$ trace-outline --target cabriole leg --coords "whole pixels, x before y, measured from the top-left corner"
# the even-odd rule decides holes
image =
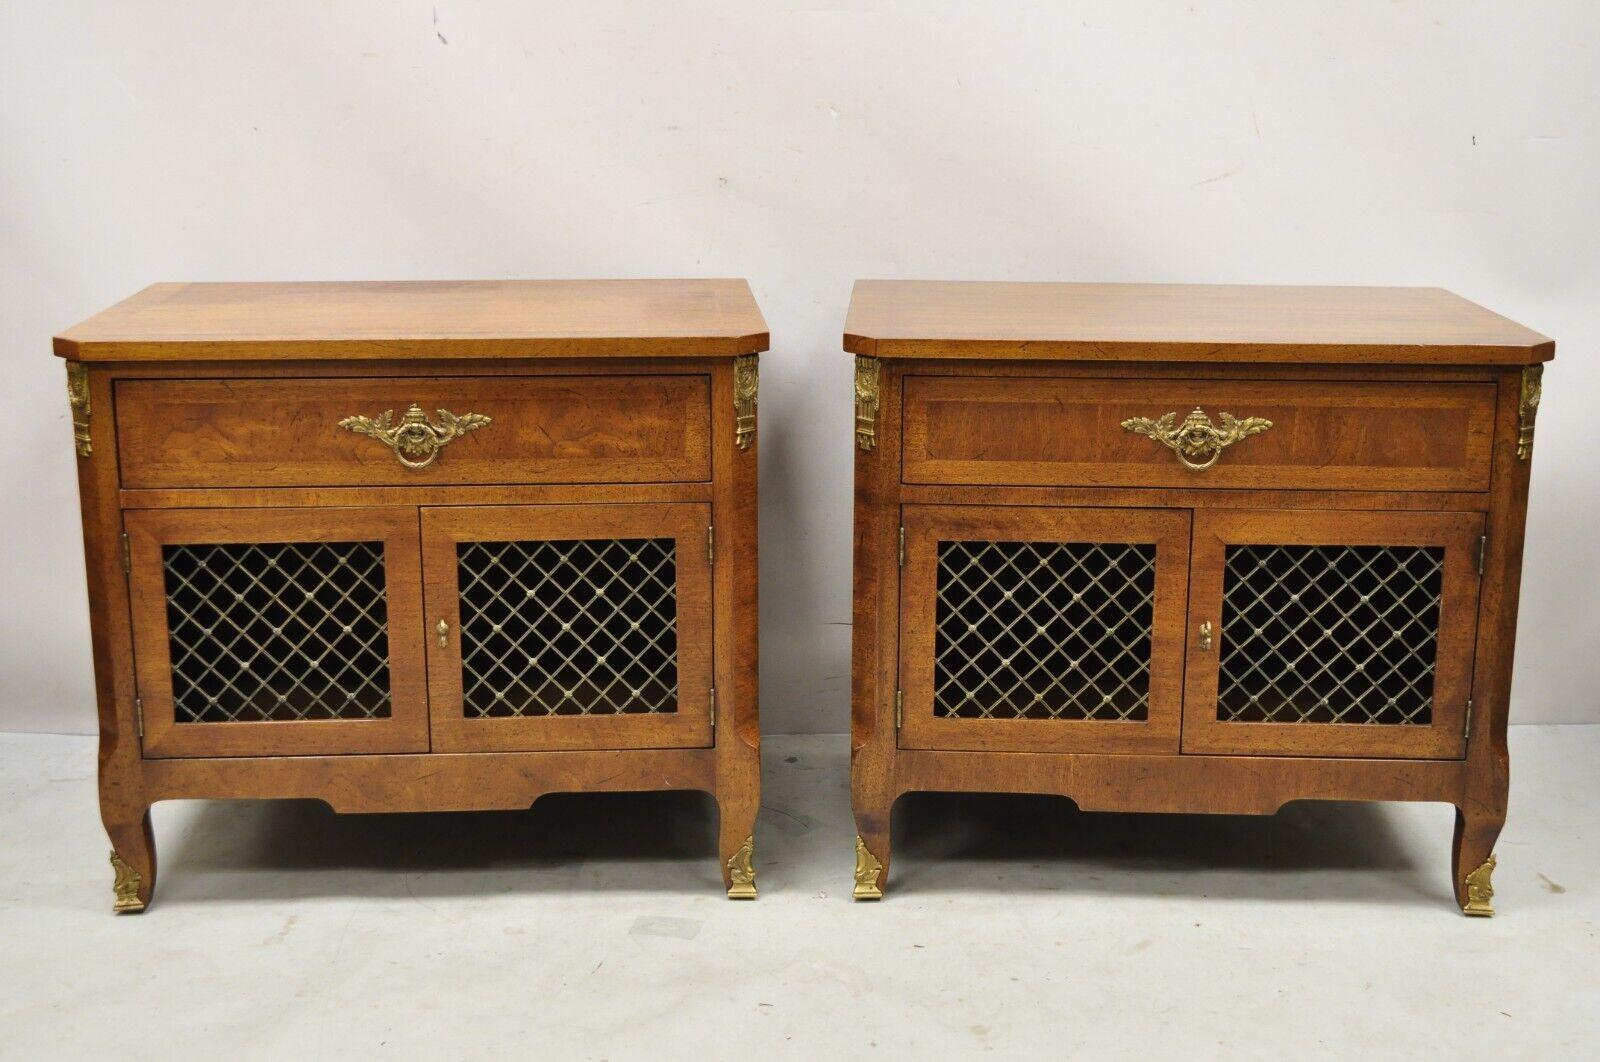
[[[881,899],[887,882],[890,848],[890,809],[886,806],[881,812],[857,812],[856,819],[858,832],[855,841],[855,858],[853,898],[858,901]]]
[[[753,830],[756,816],[759,810],[759,801],[719,797],[719,850],[727,893],[729,899],[755,899],[757,895],[755,880]]]
[[[102,808],[103,819],[112,847],[110,861],[113,872],[113,910],[119,914],[143,912],[152,898],[156,875],[156,856],[149,808],[144,808],[133,816],[113,815],[111,809]]]
[[[1493,849],[1505,821],[1505,810],[1503,806],[1492,810],[1456,808],[1453,850],[1454,886],[1458,903],[1465,915],[1485,917],[1493,916],[1491,876],[1497,862]]]

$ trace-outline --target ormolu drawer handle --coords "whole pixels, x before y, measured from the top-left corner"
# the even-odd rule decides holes
[[[489,416],[472,413],[457,416],[444,409],[436,410],[440,423],[433,423],[419,406],[413,403],[396,426],[393,422],[393,410],[388,410],[374,418],[357,415],[345,418],[338,423],[341,428],[379,440],[391,448],[402,465],[412,469],[421,469],[431,464],[445,445],[469,432],[491,424]]]
[[[1221,427],[1217,426],[1198,407],[1175,428],[1176,413],[1170,412],[1154,421],[1147,418],[1137,417],[1123,421],[1121,425],[1126,430],[1145,435],[1170,448],[1185,467],[1196,472],[1208,469],[1217,463],[1223,449],[1248,436],[1266,431],[1273,426],[1271,421],[1254,417],[1238,419],[1226,412],[1220,413]]]

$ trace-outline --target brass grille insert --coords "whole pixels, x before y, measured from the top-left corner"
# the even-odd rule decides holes
[[[379,542],[165,545],[163,555],[175,721],[179,724],[387,718],[391,711],[383,544]]]
[[[1139,721],[1148,718],[1156,548],[1149,544],[962,541],[940,541],[938,551],[934,694],[934,715],[949,718]]]
[[[676,540],[665,538],[458,543],[464,715],[469,718],[676,713],[678,700],[676,582]]]
[[[1217,718],[1230,722],[1333,723],[1392,725],[1429,725],[1431,718],[1445,551],[1441,547],[1240,545],[1226,548]]]

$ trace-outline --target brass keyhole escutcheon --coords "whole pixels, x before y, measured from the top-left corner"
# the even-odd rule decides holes
[[[1210,651],[1212,647],[1212,625],[1210,621],[1203,621],[1199,627],[1199,637],[1198,646],[1201,651]]]
[[[440,648],[446,648],[448,643],[449,624],[441,618],[436,625],[436,632],[438,640],[438,644]]]

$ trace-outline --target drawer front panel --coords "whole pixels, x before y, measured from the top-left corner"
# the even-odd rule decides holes
[[[244,379],[240,380],[123,380],[116,385],[116,415],[123,487],[139,488],[697,481],[710,479],[709,376],[694,375],[612,376]]]
[[[1477,491],[1488,490],[1496,389],[1491,383],[1415,383],[1001,378],[909,376],[904,391],[904,479],[912,483],[1023,485]],[[1185,434],[1185,420],[1193,409],[1200,413]]]

